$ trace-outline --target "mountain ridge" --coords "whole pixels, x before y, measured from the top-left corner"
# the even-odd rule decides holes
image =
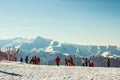
[[[64,54],[73,55],[86,57],[95,56],[102,54],[108,51],[110,52],[112,56],[115,55],[113,56],[117,55],[115,56],[120,56],[120,50],[118,46],[110,45],[105,46],[89,45],[81,45],[73,44],[65,43],[61,43],[57,41],[55,41],[51,39],[47,39],[40,36],[38,36],[38,37],[30,39],[18,37],[13,39],[4,40],[0,40],[0,47],[4,48],[5,49],[7,47],[13,47],[13,44],[15,48],[20,48],[22,52],[28,53],[32,53],[33,51],[38,53],[39,55],[41,51],[44,52],[53,54],[54,53]]]

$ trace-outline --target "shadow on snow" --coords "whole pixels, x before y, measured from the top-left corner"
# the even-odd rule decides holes
[[[21,76],[22,78],[22,75],[14,73],[4,72],[6,71],[0,71],[0,73],[9,74],[7,75],[16,76]]]

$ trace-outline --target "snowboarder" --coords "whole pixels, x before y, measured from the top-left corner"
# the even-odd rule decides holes
[[[110,67],[110,64],[111,62],[109,58],[106,60],[107,66],[108,67]]]
[[[57,66],[59,66],[60,60],[60,58],[58,56],[55,60]]]
[[[20,60],[21,64],[23,62],[23,58],[21,56]]]
[[[28,63],[28,59],[29,61],[28,56],[26,56],[25,61],[27,63]]]

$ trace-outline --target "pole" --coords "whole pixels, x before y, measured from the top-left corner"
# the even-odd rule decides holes
[[[10,47],[7,47],[7,49],[8,61],[10,60]]]

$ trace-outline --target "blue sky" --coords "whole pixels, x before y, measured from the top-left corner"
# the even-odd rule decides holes
[[[0,39],[5,39],[17,37],[34,38],[32,37],[40,36],[62,42],[69,43],[81,44],[90,45],[88,44],[97,45],[120,45],[120,1],[118,0],[1,0],[0,3]]]

